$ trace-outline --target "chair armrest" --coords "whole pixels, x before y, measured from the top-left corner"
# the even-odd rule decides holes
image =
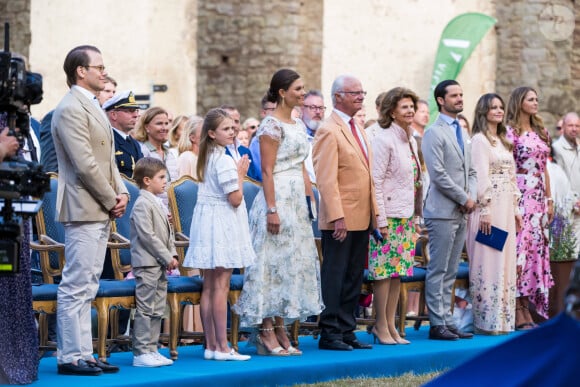
[[[43,279],[44,283],[54,283],[54,277],[57,277],[61,275],[65,264],[65,244],[58,242],[46,235],[41,234],[38,241],[31,241],[30,244],[31,249],[39,252],[40,258],[40,264],[43,275]],[[50,262],[50,253],[55,251],[58,255],[58,267],[56,268],[51,267]]]
[[[121,249],[129,249],[130,247],[130,241],[126,238],[120,234],[116,232],[112,232],[110,235],[107,245],[108,248]]]
[[[189,237],[184,234],[185,233],[180,232],[176,232],[175,235],[176,242],[177,241],[185,241],[189,243]]]
[[[175,235],[175,246],[179,248],[185,248],[189,247],[189,237],[184,234],[181,232],[176,232]]]
[[[30,246],[33,250],[41,252],[42,251],[55,251],[60,253],[64,253],[65,245],[54,240],[46,235],[40,235],[39,241],[31,241]]]
[[[424,234],[419,235],[415,243],[418,244],[420,243],[422,245],[421,248],[422,256],[415,256],[415,266],[425,268],[428,264],[430,259],[429,252],[429,239],[428,235],[423,233]]]

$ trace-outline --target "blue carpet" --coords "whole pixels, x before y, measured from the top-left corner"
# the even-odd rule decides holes
[[[561,312],[560,315],[543,324],[538,328],[523,333],[514,338],[486,351],[430,382],[428,387],[461,387],[466,385],[468,379],[470,387],[479,387],[492,386],[496,387],[511,386],[541,387],[546,386],[578,386],[580,378],[580,326],[580,322]]]
[[[47,356],[41,360],[38,380],[34,386],[80,385],[84,386],[157,386],[161,385],[182,386],[261,386],[290,385],[298,383],[312,383],[347,377],[356,377],[367,376],[374,377],[399,375],[411,371],[418,374],[438,370],[455,367],[488,349],[502,343],[518,334],[506,336],[476,336],[471,340],[461,340],[453,342],[432,341],[427,339],[427,326],[416,332],[411,327],[407,331],[407,337],[413,344],[390,346],[374,345],[373,350],[357,350],[350,352],[322,351],[317,348],[318,341],[310,337],[300,337],[300,347],[304,352],[303,356],[277,357],[254,356],[248,362],[220,362],[202,360],[203,352],[201,346],[179,346],[179,358],[173,366],[158,368],[140,368],[132,367],[132,353],[114,353],[108,360],[121,367],[120,373],[103,375],[94,377],[61,376],[56,373],[56,358]],[[361,342],[372,343],[372,336],[360,331],[357,336]],[[255,355],[255,348],[246,348],[244,343],[240,343],[240,352]],[[168,355],[168,349],[162,349],[161,353]]]

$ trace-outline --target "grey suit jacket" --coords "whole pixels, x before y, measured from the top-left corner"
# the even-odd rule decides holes
[[[442,219],[457,219],[464,215],[459,210],[459,206],[464,205],[469,198],[476,200],[477,189],[476,172],[471,165],[471,143],[467,132],[463,131],[464,151],[463,155],[455,137],[455,128],[447,123],[439,116],[436,121],[427,129],[422,140],[422,151],[430,179],[430,183],[425,200],[423,212],[425,218]]]
[[[174,233],[166,214],[159,204],[155,195],[145,190],[140,190],[139,196],[135,203],[130,217],[131,227],[130,231],[131,239],[131,263],[133,267],[168,266],[173,258],[177,256],[174,240]]]
[[[57,198],[57,220],[61,222],[104,221],[109,219],[109,212],[117,203],[116,198],[118,194],[127,193],[115,162],[113,136],[109,122],[106,118],[91,101],[78,90],[72,89],[65,96],[54,111],[51,130],[58,161],[59,173],[59,180]]]

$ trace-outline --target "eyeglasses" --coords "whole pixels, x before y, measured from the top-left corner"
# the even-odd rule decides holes
[[[324,112],[326,109],[326,107],[324,106],[308,105],[304,105],[304,107],[312,111],[320,111]]]
[[[103,65],[93,66],[95,65],[87,65],[82,67],[89,68],[93,68],[97,69],[100,73],[103,73],[105,71],[106,67]]]
[[[263,108],[264,111],[274,111],[275,109],[275,107],[266,107],[268,108]]]
[[[338,91],[338,93],[348,94],[352,96],[366,96],[367,92],[365,91]]]

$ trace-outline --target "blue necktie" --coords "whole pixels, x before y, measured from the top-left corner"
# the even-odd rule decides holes
[[[462,132],[461,127],[458,121],[456,120],[455,120],[451,123],[455,126],[455,130],[458,144],[462,152],[463,154],[464,152],[464,145],[462,137]]]

